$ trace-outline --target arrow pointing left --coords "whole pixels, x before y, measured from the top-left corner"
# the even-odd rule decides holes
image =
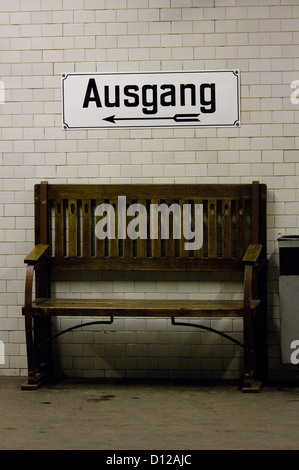
[[[138,117],[118,118],[113,115],[102,119],[104,120],[115,124],[115,121],[120,121],[141,120],[173,120],[176,122],[195,122],[195,121],[199,122],[200,120],[198,119],[199,113],[195,114],[177,114],[173,116],[165,117]]]

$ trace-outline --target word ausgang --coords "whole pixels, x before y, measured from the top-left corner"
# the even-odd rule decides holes
[[[99,90],[95,79],[90,78],[87,87],[83,103],[83,108],[88,108],[91,102],[95,103],[96,107],[100,108],[104,106],[108,108],[119,108],[123,106],[128,108],[137,107],[141,104],[143,113],[149,115],[157,114],[159,107],[174,107],[178,105],[182,107],[187,106],[197,106],[200,113],[214,113],[216,109],[215,83],[202,83],[198,89],[194,83],[177,85],[171,84],[163,84],[159,86],[155,84],[144,84],[141,88],[137,85],[131,84],[122,87],[119,85],[110,86],[106,85]]]
[[[182,212],[181,207],[178,203],[174,203],[168,206],[166,203],[156,204],[150,204],[148,209],[145,205],[138,203],[133,203],[127,207],[126,196],[118,196],[118,201],[116,209],[112,204],[106,203],[102,203],[96,207],[95,214],[98,217],[102,217],[97,223],[95,229],[96,237],[101,240],[107,239],[116,239],[116,229],[118,240],[124,240],[128,237],[133,240],[150,238],[151,239],[159,239],[159,220],[160,222],[160,239],[170,239],[170,214],[172,214],[172,239],[181,239],[183,232],[184,239],[189,241],[184,243],[184,250],[197,250],[201,248],[203,241],[203,204],[195,204],[192,211],[192,204],[182,204]],[[127,223],[127,217],[134,217]]]

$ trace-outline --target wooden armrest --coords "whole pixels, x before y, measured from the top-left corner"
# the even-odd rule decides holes
[[[49,245],[39,244],[40,245],[36,245],[26,257],[24,260],[24,263],[26,263],[30,265],[33,265],[37,263],[44,254],[45,256],[45,254],[49,247]]]
[[[247,249],[245,254],[242,260],[245,264],[255,264],[257,261],[262,250],[262,245],[260,244],[250,244]]]

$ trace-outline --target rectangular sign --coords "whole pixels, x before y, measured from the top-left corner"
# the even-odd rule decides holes
[[[234,127],[240,125],[240,74],[238,70],[212,71],[153,72],[77,73],[62,74],[62,99],[63,129],[89,129],[175,127]]]

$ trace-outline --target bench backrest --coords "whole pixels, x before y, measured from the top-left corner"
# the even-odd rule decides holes
[[[106,185],[90,184],[50,184],[43,182],[35,186],[35,242],[50,244],[51,266],[53,270],[137,270],[145,271],[158,270],[182,271],[195,270],[218,270],[222,271],[242,269],[242,258],[248,245],[253,242],[263,244],[263,253],[266,258],[266,185],[255,182],[251,184],[189,184],[131,184],[127,185],[113,184]],[[123,206],[125,200],[126,208],[134,204],[142,204],[145,209],[146,218],[138,219],[146,222],[145,237],[133,240],[129,237],[123,240],[124,227],[119,228],[126,211]],[[203,244],[199,250],[186,249],[186,232],[184,232],[183,205],[190,208],[192,230],[198,227],[195,211],[202,206],[203,232]],[[115,232],[115,238],[99,239],[96,233],[97,224],[107,213],[103,212],[101,216],[96,208],[104,203],[114,208]],[[158,215],[157,239],[152,237],[153,219],[163,203],[169,208],[174,204],[178,212],[169,211],[165,213],[169,220],[169,239],[164,239],[162,233],[163,219]],[[138,214],[131,216],[125,215],[127,226]],[[179,226],[180,236],[173,234]],[[141,229],[137,226],[135,232]]]

